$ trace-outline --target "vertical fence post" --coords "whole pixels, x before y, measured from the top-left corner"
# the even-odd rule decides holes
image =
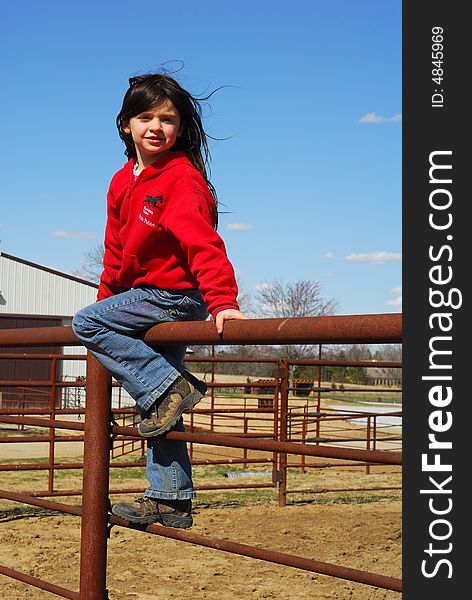
[[[243,419],[243,430],[244,436],[247,440],[248,426],[248,417],[244,416]],[[248,458],[248,452],[247,448],[243,448],[243,457],[245,461]],[[248,464],[245,462],[243,464],[243,468],[247,468]]]
[[[210,431],[214,433],[214,417],[215,397],[214,388],[212,384],[210,392],[211,394],[211,402],[210,409],[211,407],[210,420]],[[214,384],[215,382],[215,346],[213,343],[212,348],[211,373],[211,383]]]
[[[49,465],[48,474],[48,493],[52,494],[54,490],[54,474],[55,452],[55,428],[49,428],[49,450],[48,467]],[[56,414],[56,388],[57,366],[57,359],[53,358],[51,361],[50,378],[50,395],[49,399],[50,419],[54,421]]]
[[[22,411],[19,416],[25,417],[25,400],[24,393],[21,393],[20,396],[20,408]],[[25,427],[23,423],[18,425],[18,430],[24,431],[25,429]]]
[[[371,444],[371,417],[370,414],[367,418],[366,440],[366,450],[370,450]],[[370,467],[368,464],[365,469],[366,474],[370,474]]]
[[[317,385],[318,389],[317,394],[317,407],[316,409],[319,414],[321,411],[321,390],[320,392],[321,386],[321,366],[319,363],[318,368],[318,374]],[[320,437],[320,417],[317,417],[316,424],[316,430],[315,437],[318,438]],[[322,344],[319,344],[318,359],[320,362],[322,358]],[[317,441],[316,444],[319,445],[319,441]]]
[[[194,413],[190,411],[190,432],[194,433]],[[189,453],[190,461],[193,462],[194,455],[193,453],[194,445],[193,447],[193,442],[189,442]]]
[[[373,417],[373,450],[377,450],[377,417],[375,414]]]
[[[279,366],[278,361],[275,361],[274,366],[274,375],[275,385],[273,391],[272,410],[273,408],[273,440],[277,442],[278,436],[278,416],[279,398],[280,380],[278,379],[279,375]],[[272,481],[274,484],[278,482],[278,453],[274,452],[272,456]]]
[[[288,423],[288,406],[289,384],[289,371],[288,364],[286,359],[282,359],[279,364],[280,394],[280,424],[279,441],[287,441],[288,435],[287,427]],[[279,487],[278,502],[280,508],[286,506],[287,476],[287,454],[281,453],[279,456]]]
[[[107,534],[108,490],[110,443],[111,397],[111,379],[105,368],[89,353],[87,359],[86,396],[83,474],[83,493],[80,566],[80,600],[102,600],[107,598],[106,582]]]
[[[302,444],[306,444],[307,433],[308,413],[308,408],[305,404],[302,419],[302,427],[301,440]],[[305,473],[305,469],[306,459],[305,455],[301,455],[301,473]]]

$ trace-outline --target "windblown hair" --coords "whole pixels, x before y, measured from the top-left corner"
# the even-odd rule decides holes
[[[157,106],[166,100],[170,100],[178,111],[183,124],[183,130],[173,146],[172,151],[184,151],[194,166],[201,174],[206,182],[217,206],[217,195],[214,186],[210,183],[207,171],[211,159],[207,141],[207,135],[203,128],[201,117],[201,102],[209,98],[195,98],[188,92],[174,79],[168,75],[156,73],[141,75],[129,79],[129,88],[124,97],[122,107],[116,119],[117,126],[120,137],[126,145],[125,154],[128,158],[137,158],[136,150],[131,135],[126,133],[123,128],[128,124],[131,118],[153,107]]]

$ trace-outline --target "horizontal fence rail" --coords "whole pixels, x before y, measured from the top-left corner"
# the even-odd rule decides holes
[[[106,580],[107,525],[124,525],[128,523],[108,513],[108,481],[111,441],[118,435],[130,440],[141,439],[136,433],[136,428],[113,424],[110,399],[112,383],[109,375],[93,356],[89,355],[87,361],[85,424],[57,420],[52,391],[50,409],[43,409],[51,418],[25,416],[27,409],[17,411],[17,417],[10,408],[7,414],[0,414],[0,422],[50,428],[49,442],[53,443],[53,432],[57,429],[84,431],[83,488],[82,508],[36,498],[31,494],[16,494],[8,491],[0,492],[0,497],[82,516],[79,593],[39,580],[6,567],[0,567],[1,573],[64,597],[85,600],[101,600],[107,597]],[[279,319],[260,319],[226,322],[223,335],[218,335],[213,322],[164,323],[149,329],[144,338],[148,344],[220,345],[229,344],[388,344],[401,342],[401,314],[385,314]],[[401,465],[401,452],[348,448],[320,445],[318,435],[314,446],[307,443],[307,431],[301,432],[301,442],[290,440],[287,427],[296,427],[296,413],[292,414],[283,399],[288,397],[288,363],[283,361],[274,385],[273,395],[277,425],[280,429],[279,439],[273,439],[273,433],[235,435],[208,433],[201,431],[169,432],[166,437],[200,444],[269,452],[277,457],[279,473],[287,472],[287,454],[323,457],[373,464]],[[157,525],[145,527],[147,532],[213,548],[396,591],[401,591],[401,580],[233,542],[202,536]],[[68,346],[79,345],[70,327],[0,330],[0,348],[28,346]],[[288,492],[283,477],[279,484],[283,500]],[[26,359],[27,355],[5,353],[1,356]],[[324,390],[319,383],[312,390],[319,395]],[[246,433],[248,417],[245,410],[243,420]],[[401,366],[397,361],[390,361],[392,369]],[[356,419],[361,415],[351,412],[349,418]],[[62,387],[52,378],[54,389]],[[59,355],[44,355],[56,361]],[[281,405],[277,408],[278,396],[282,399]],[[337,363],[341,366],[343,361],[332,361],[333,366]],[[316,410],[316,416],[327,417]],[[272,387],[262,382],[259,387]],[[259,484],[266,487],[274,484]],[[196,410],[195,414],[206,412]]]
[[[279,564],[350,580],[396,591],[401,591],[401,581],[398,579],[364,571],[340,566],[274,551],[192,533],[167,527],[154,525],[148,525],[142,529],[150,533],[228,552]],[[0,490],[0,496],[13,501],[22,502],[78,516],[84,514],[81,508],[46,500],[39,500],[25,494],[19,494]],[[129,527],[127,521],[113,515],[108,515],[109,524]]]
[[[295,318],[285,319],[254,319],[225,322],[223,335],[218,335],[213,322],[184,322],[162,323],[150,329],[144,338],[148,343],[201,345],[242,344],[344,344],[361,343],[365,344],[400,343],[402,338],[402,323],[401,314],[386,314]],[[28,345],[37,346],[67,346],[80,345],[69,326],[49,328],[4,329],[0,331],[0,347]]]
[[[167,433],[164,437],[189,442],[236,448],[243,448],[288,454],[298,454],[308,456],[319,456],[340,459],[347,459],[361,461],[367,461],[382,464],[402,465],[402,453],[346,448],[312,446],[294,442],[281,442],[259,439],[247,439],[223,434],[182,432],[172,431]],[[0,422],[18,424],[22,423],[38,427],[50,427],[85,431],[87,426],[83,423],[72,423],[68,421],[64,421],[30,417],[0,416]],[[119,426],[111,426],[111,432],[141,439],[135,427]]]

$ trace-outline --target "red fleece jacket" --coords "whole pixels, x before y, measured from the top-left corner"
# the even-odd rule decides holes
[[[98,301],[140,285],[149,285],[164,289],[178,289],[199,288],[211,314],[215,317],[221,310],[229,308],[239,309],[236,299],[238,292],[233,268],[227,257],[224,243],[214,228],[216,217],[215,203],[203,178],[183,152],[170,152],[144,169],[135,180],[133,173],[134,160],[130,160],[112,179],[107,198],[107,222],[105,236],[104,270],[101,277],[98,293]]]

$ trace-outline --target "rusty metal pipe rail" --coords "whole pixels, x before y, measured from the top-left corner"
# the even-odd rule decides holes
[[[247,357],[243,358],[239,357],[224,357],[212,356],[204,357],[186,356],[184,360],[187,363],[209,362],[212,363],[243,363],[272,364],[276,364],[278,359],[274,358],[265,358]]]
[[[46,408],[24,408],[20,407],[12,408],[5,408],[1,407],[0,410],[0,415],[19,415],[17,414],[26,415],[48,415],[52,412],[50,407]],[[55,414],[82,415],[86,414],[85,413],[84,409],[62,409],[56,408],[54,411]],[[43,404],[46,406],[46,403]]]
[[[50,441],[50,436],[10,436],[12,437],[0,438],[0,443],[19,443],[28,442],[49,443]],[[72,436],[54,436],[54,442],[79,442],[84,440],[84,436]]]
[[[380,394],[387,393],[394,393],[401,394],[402,389],[397,389],[389,388],[385,389],[371,388],[351,388],[343,387],[342,389],[338,388],[334,389],[330,388],[323,387],[319,388],[311,388],[307,391],[312,391],[324,393],[331,393],[333,394],[338,393],[353,392],[364,393],[368,392]],[[294,387],[288,387],[290,392],[296,391],[301,392],[300,388]],[[304,397],[299,395],[298,398]]]
[[[256,483],[248,484],[240,483],[238,484],[213,485],[199,486],[195,486],[195,491],[215,491],[238,490],[247,489],[270,488],[276,488],[276,483]],[[27,494],[33,497],[38,497],[42,498],[51,497],[82,496],[84,491],[80,488],[75,490],[55,490],[51,492],[47,490],[34,492]],[[143,494],[145,490],[142,486],[137,488],[114,488],[109,490],[109,495],[122,494],[132,494],[136,493]]]
[[[148,525],[142,529],[148,533],[183,541],[236,554],[264,560],[270,562],[345,579],[396,591],[402,591],[401,580],[395,578],[341,566],[335,565],[284,553],[201,535],[182,530],[175,529],[158,525]],[[40,500],[29,495],[13,493],[0,490],[0,496],[13,501],[22,502],[74,515],[83,516],[83,508],[46,500]],[[108,515],[108,523],[129,528],[128,522],[113,515]]]
[[[86,360],[87,356],[86,354],[80,355],[67,354],[51,353],[45,353],[41,354],[37,353],[33,354],[23,353],[6,353],[2,352],[4,353],[0,353],[0,359],[28,360],[51,360],[55,359],[62,360]],[[4,331],[12,331],[10,330],[1,330]]]
[[[10,387],[14,386],[24,388],[41,388],[38,392],[43,392],[43,388],[49,388],[53,385],[49,381],[39,380],[26,380],[22,381],[18,380],[2,380],[0,383],[0,387]],[[56,381],[55,384],[56,387],[66,388],[69,387],[73,388],[78,387],[85,387],[85,382],[67,381]]]
[[[374,463],[401,465],[402,461],[401,453],[349,448],[323,447],[315,447],[293,442],[283,442],[261,439],[250,439],[243,437],[230,436],[223,434],[182,432],[172,431],[166,434],[167,438],[196,443],[238,448],[243,448],[288,454],[298,454],[310,456],[320,456],[334,458],[376,462]],[[0,422],[19,424],[28,424],[38,426],[78,430],[85,430],[85,423],[72,423],[65,421],[25,417],[0,416]],[[141,439],[141,437],[134,427],[114,426],[110,428],[113,433],[120,434]]]
[[[74,600],[79,600],[79,594],[65,588],[17,571],[7,567],[0,565],[0,573],[9,577],[30,585],[50,592],[58,596]]]
[[[387,314],[239,321],[227,321],[223,335],[217,334],[214,322],[168,323],[160,324],[147,332],[144,338],[147,343],[153,344],[285,344],[394,343],[401,341],[401,314]],[[111,412],[110,408],[111,378],[103,367],[89,354],[87,366],[87,391],[83,489],[80,578],[80,600],[101,600],[106,594],[106,522],[119,524],[120,520],[108,514],[108,479]],[[258,558],[398,591],[402,583],[396,579],[277,553],[221,540],[213,540],[190,533],[150,525],[146,528],[148,532]],[[286,409],[282,404],[280,424],[282,441],[232,439],[229,444],[226,436],[170,432],[168,437],[192,442],[247,447],[281,453],[280,467],[286,464],[286,453],[311,454],[339,457],[349,456],[355,460],[370,459],[384,463],[386,452],[350,450],[348,455],[335,448],[318,448],[316,453],[306,446],[285,441]],[[0,346],[56,346],[79,345],[70,326],[50,328],[5,330],[0,332]],[[55,427],[59,421],[43,421],[36,425]],[[18,500],[32,504],[39,501],[28,495]],[[113,433],[130,433],[131,428],[112,428]],[[282,397],[288,396],[286,379],[281,384]],[[76,424],[66,423],[63,428],[82,429]],[[390,453],[388,461],[392,458],[401,462],[400,454]],[[285,493],[286,481],[279,486]]]
[[[36,471],[48,470],[52,467],[47,463],[24,463],[18,464],[0,465],[0,472]],[[260,459],[247,459],[233,460],[229,464],[228,460],[222,461],[217,461],[209,463],[204,461],[193,461],[191,465],[221,464],[226,465],[235,464],[258,463],[265,462]],[[81,470],[84,466],[82,462],[75,462],[73,463],[54,463],[53,467],[56,470]],[[135,462],[117,463],[111,463],[109,468],[122,468],[145,467],[145,461],[133,461]],[[267,459],[267,462],[273,462],[273,459]]]
[[[46,415],[51,414],[51,408],[17,408],[0,408],[0,414],[23,415]],[[76,408],[72,409],[68,408],[54,408],[54,414],[59,415],[65,414],[70,415],[85,415],[85,408]],[[114,416],[129,415],[137,415],[136,411],[134,407],[129,407],[127,408],[116,408],[112,409],[112,413]],[[273,412],[270,408],[266,412]]]
[[[395,411],[382,413],[378,413],[369,411],[357,411],[338,413],[334,415],[330,415],[326,413],[294,413],[291,408],[289,418],[295,420],[303,419],[305,417],[313,417],[313,420],[308,422],[316,422],[316,420],[321,419],[325,422],[330,421],[334,421],[353,420],[353,418],[365,418],[371,416],[383,417],[387,416],[402,417],[402,411]]]
[[[39,391],[42,392],[42,388],[51,388],[52,384],[48,381],[40,380],[2,380],[0,383],[0,387],[4,387],[19,386],[23,388],[41,388]],[[253,382],[248,383],[246,382],[207,382],[207,388],[251,388],[257,385]],[[56,381],[54,386],[63,388],[86,387],[85,381]],[[277,384],[274,382],[268,382],[263,384],[263,387],[268,387],[275,388]],[[119,387],[119,383],[115,383],[114,386]]]
[[[383,360],[379,361],[375,360],[349,360],[327,359],[288,359],[288,365],[307,366],[345,366],[368,367],[379,367],[402,368],[402,361],[391,361]]]
[[[218,336],[214,323],[208,322],[184,322],[162,323],[150,329],[144,338],[147,343],[197,345],[246,344],[290,344],[395,343],[402,342],[402,323],[401,314],[387,314],[336,316],[281,319],[256,319],[244,321],[226,321],[223,334]],[[44,346],[81,345],[74,335],[70,326],[15,329],[5,329],[0,332],[0,346],[4,347],[25,345]]]
[[[377,367],[402,368],[402,362],[398,361],[386,361],[368,360],[360,361],[329,359],[291,359],[288,361],[290,365],[311,366],[344,366]],[[244,358],[236,357],[195,357],[185,356],[185,362],[192,363],[206,362],[225,363],[239,363],[276,364],[278,359],[248,357]],[[43,354],[0,353],[0,359],[9,359],[38,360],[49,359],[72,360],[86,360],[87,354],[80,355],[43,353]]]
[[[287,490],[286,494],[315,494],[343,492],[359,492],[380,491],[378,492],[401,490],[401,486],[390,487],[342,488],[310,489],[293,489]],[[257,484],[243,484],[225,485],[216,485],[196,486],[195,491],[205,491],[209,490],[214,491],[253,489],[269,488],[273,488],[277,485],[273,483]],[[42,491],[33,492],[27,495],[41,498],[56,497],[83,496],[83,489],[77,489],[75,490],[57,490],[50,492],[46,490]],[[139,487],[135,488],[114,488],[109,490],[109,495],[144,493],[144,488]],[[314,467],[319,468],[319,465],[306,465],[306,467]],[[353,465],[342,465],[347,467]],[[292,465],[298,468],[299,465]]]
[[[287,490],[287,494],[294,494],[298,493],[309,494],[320,494],[342,492],[355,492],[384,491],[391,491],[400,490],[403,488],[400,486],[390,487],[377,487],[355,488],[343,488],[309,489],[295,489]]]

